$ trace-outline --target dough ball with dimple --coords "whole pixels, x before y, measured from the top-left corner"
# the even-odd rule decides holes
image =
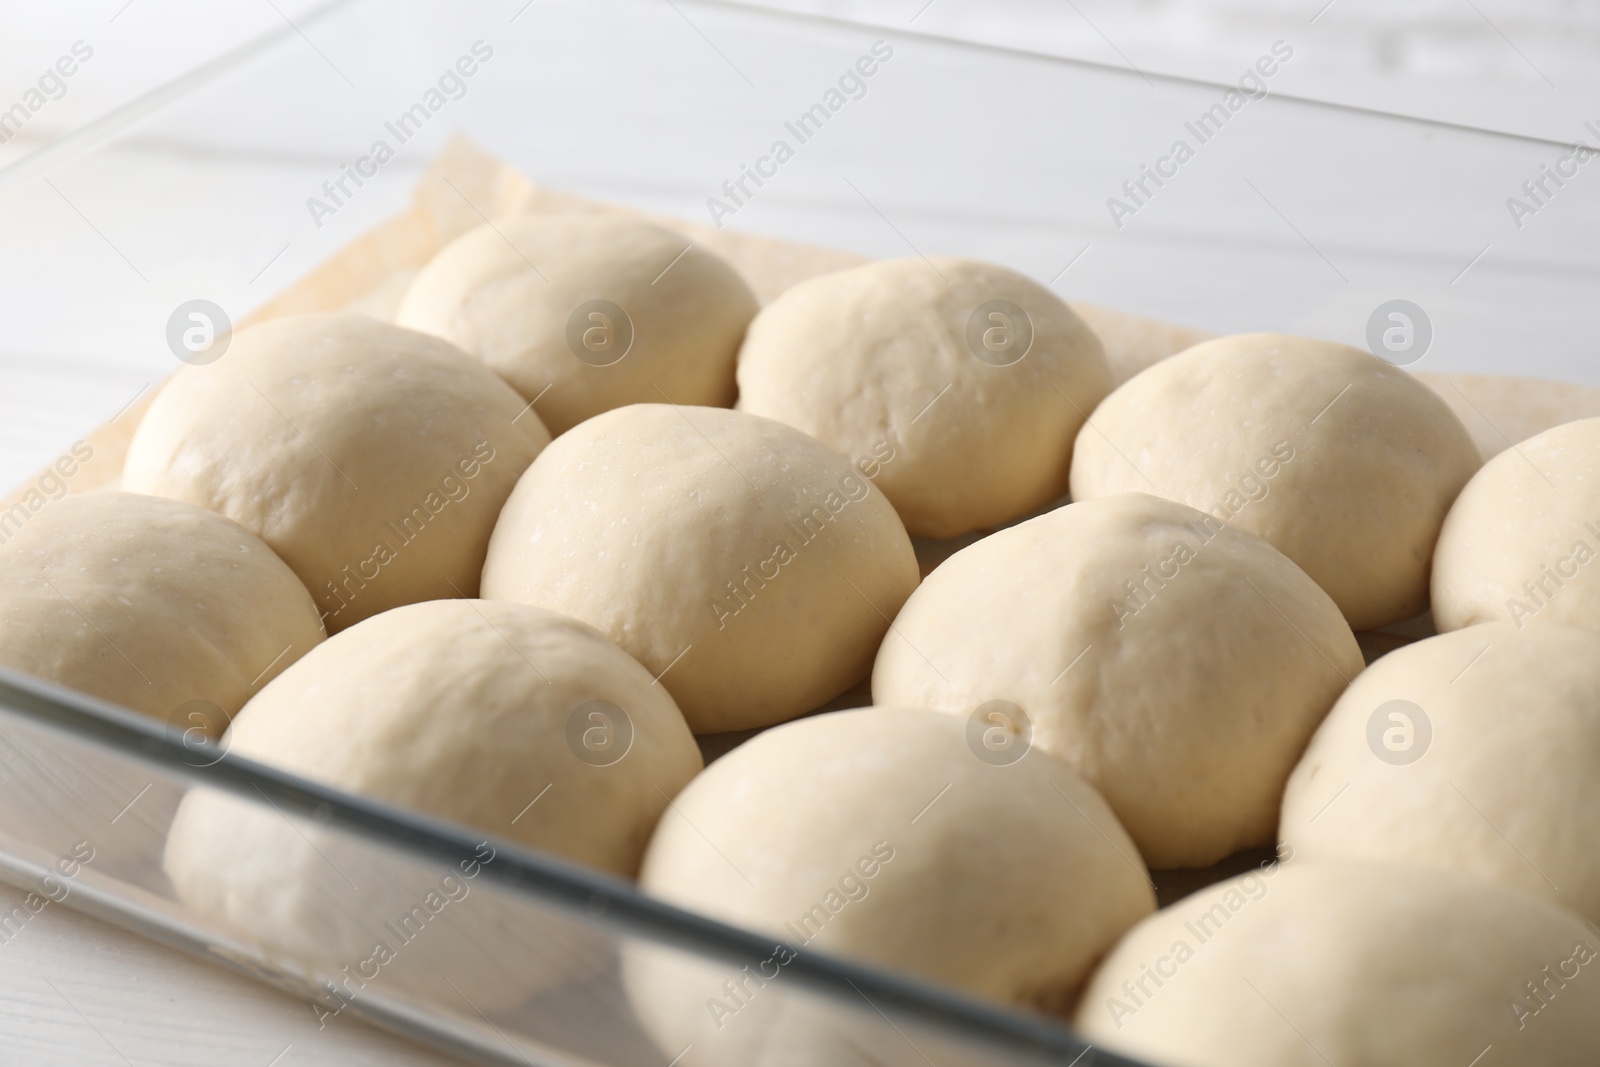
[[[1113,1052],[1173,1067],[1467,1067],[1494,1062],[1529,1067],[1589,1067],[1600,1060],[1600,936],[1576,916],[1546,901],[1449,872],[1401,865],[1321,862],[1296,858],[1202,890],[1149,918],[1129,933],[1098,969],[1077,1010],[1076,1025],[1086,1039]]]
[[[535,604],[585,620],[609,636],[647,667],[673,695],[697,734],[767,726],[818,707],[865,677],[889,621],[916,585],[919,573],[910,541],[893,508],[867,477],[825,446],[790,427],[740,411],[636,404],[597,416],[557,439],[528,470],[514,490],[494,531],[483,574],[483,596]]]
[[[1437,545],[1432,572],[1433,617],[1440,631],[1447,631],[1494,620],[1522,621],[1533,618],[1600,628],[1600,500],[1600,417],[1559,425],[1493,457],[1465,486],[1447,517]]]
[[[550,437],[536,415],[494,374],[444,341],[354,314],[319,314],[279,318],[239,332],[222,358],[211,365],[184,367],[161,389],[134,434],[123,475],[124,488],[187,501],[225,514],[265,540],[311,590],[331,633],[390,608],[422,600],[475,595],[489,534],[511,486]]]
[[[1126,491],[1148,492],[1192,506],[1268,540],[1329,592],[1354,629],[1372,629],[1414,617],[1427,608],[1430,564],[1441,525],[1455,497],[1482,462],[1467,430],[1439,397],[1406,372],[1362,351],[1331,342],[1276,334],[1249,334],[1207,341],[1141,372],[1108,397],[1078,436],[1071,477],[1072,496],[1080,500]]]
[[[123,492],[99,491],[52,501],[0,545],[0,664],[180,726],[216,736],[257,689],[323,641],[324,629],[311,598],[295,574],[258,537],[227,518],[183,502]]]
[[[672,699],[641,666],[588,625],[531,606],[470,600],[441,600],[394,609],[334,636],[263,690],[240,714],[225,739],[231,753],[345,791],[450,821],[492,839],[520,843],[622,876],[633,876],[655,823],[671,798],[701,769],[699,750]],[[377,941],[391,943],[409,983],[428,982],[434,968],[474,995],[474,987],[502,1003],[513,1002],[578,959],[561,951],[571,936],[552,918],[540,928],[558,941],[548,952],[535,930],[517,928],[519,909],[454,902],[474,889],[461,871],[417,869],[420,882],[391,854],[357,847],[348,835],[290,822],[269,804],[196,790],[182,804],[169,836],[164,866],[187,906],[248,933],[281,952],[340,965],[369,958]],[[402,947],[384,924],[412,914],[413,905],[441,885],[448,907],[426,907],[450,928]]]
[[[1003,266],[952,257],[918,257],[870,264],[803,282],[786,291],[754,319],[738,359],[739,408],[789,424],[825,442],[872,474],[913,535],[942,538],[1000,524],[1036,509],[1065,494],[1074,439],[1088,414],[1111,391],[1112,381],[1099,339],[1067,305],[1046,288]]]
[[[405,295],[396,317],[399,324],[442,337],[482,360],[532,402],[549,429],[558,435],[595,414],[632,403],[657,401],[727,407],[734,400],[734,362],[746,327],[760,306],[752,290],[728,262],[678,235],[640,220],[602,216],[527,215],[480,227],[453,241],[420,272]]]
[[[1301,855],[1396,860],[1444,867],[1542,895],[1600,922],[1600,633],[1584,627],[1534,621],[1519,628],[1509,622],[1478,625],[1406,646],[1380,659],[1341,697],[1291,777],[1283,805],[1281,837]]]
[[[1284,783],[1317,725],[1363,661],[1355,639],[1330,597],[1284,555],[1259,538],[1190,508],[1143,494],[1124,494],[1067,506],[992,535],[948,558],[911,596],[879,651],[871,683],[874,702],[932,707],[1018,732],[1079,770],[1105,796],[1151,866],[1210,866],[1239,849],[1272,842]]]
[[[805,1057],[798,1043],[829,1042],[827,1030],[849,1026],[837,1011],[808,1033],[785,1019],[806,1005],[786,996],[782,974],[794,951],[826,952],[906,972],[992,1000],[1058,1010],[1068,1005],[1094,964],[1123,931],[1153,910],[1154,894],[1133,845],[1101,797],[1073,771],[1039,750],[1002,765],[986,759],[961,721],[928,710],[872,707],[807,718],[764,732],[714,763],[679,796],[652,838],[641,873],[641,888],[671,903],[774,938],[773,959],[745,969],[640,947],[626,955],[629,996],[662,1049],[694,1045],[688,1064],[905,1063],[903,1042],[885,1027],[874,1028],[901,1052],[889,1059]]]

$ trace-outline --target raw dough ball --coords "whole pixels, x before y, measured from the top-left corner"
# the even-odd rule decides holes
[[[795,429],[746,413],[709,408],[635,405],[597,416],[557,439],[519,481],[494,531],[483,575],[483,596],[535,604],[582,619],[617,641],[669,689],[697,734],[771,725],[817,707],[864,677],[889,622],[919,580],[910,541],[889,502],[843,458]]]
[[[1085,1038],[1118,1053],[1176,1067],[1464,1067],[1492,1062],[1529,1067],[1590,1067],[1600,1055],[1600,939],[1575,916],[1544,901],[1448,872],[1396,865],[1301,862],[1293,862],[1221,883],[1159,912],[1130,932],[1098,970],[1078,1009],[1076,1024]]]
[[[471,600],[441,600],[394,609],[331,639],[253,699],[228,732],[230,751],[357,794],[417,809],[628,877],[633,875],[655,822],[671,797],[702,768],[698,748],[671,698],[639,664],[593,629],[578,621],[527,605]]]
[[[1032,742],[1067,762],[1101,791],[1152,867],[1208,866],[1240,849],[1272,842],[1285,781],[1316,727],[1363,661],[1356,641],[1331,599],[1295,565],[1266,542],[1193,509],[1143,494],[1122,495],[1070,505],[987,537],[946,560],[912,595],[880,649],[871,682],[874,702],[935,707],[967,718],[992,701],[1010,702],[1003,715],[1030,723]]]
[[[398,324],[442,337],[482,360],[532,402],[547,426],[558,435],[590,417],[630,403],[659,401],[725,407],[734,400],[734,361],[746,327],[759,308],[758,299],[730,264],[681,236],[639,220],[598,216],[528,215],[481,227],[453,241],[416,276],[397,313]]]
[[[1046,288],[1007,268],[968,259],[919,257],[870,264],[808,280],[789,289],[755,318],[738,359],[739,408],[799,428],[852,459],[874,477],[913,535],[940,539],[1002,523],[1039,508],[1066,493],[1073,441],[1086,417],[1113,387],[1100,340],[1068,306]]]
[[[257,537],[220,515],[174,500],[101,490],[54,500],[34,514],[0,545],[0,665],[152,717],[180,732],[186,745],[219,735],[252,693],[323,640],[324,631],[311,597],[290,569]],[[83,861],[95,872],[148,885],[182,786],[125,756],[8,719],[0,727],[0,811],[5,833],[46,855]],[[73,883],[58,876],[56,889]]]
[[[1336,343],[1275,334],[1250,334],[1204,342],[1137,375],[1107,398],[1078,437],[1071,475],[1072,495],[1079,500],[1125,491],[1149,492],[1196,507],[1267,540],[1299,565],[1330,594],[1354,629],[1373,629],[1417,616],[1427,607],[1430,561],[1441,524],[1457,493],[1482,462],[1466,429],[1438,396],[1405,372],[1365,352]]]
[[[36,514],[0,547],[0,664],[213,737],[260,687],[324,640],[323,626],[308,592],[290,569],[256,536],[220,515],[182,502],[124,492],[102,491],[60,498]]]
[[[1069,1004],[1095,962],[1124,930],[1154,909],[1154,894],[1132,843],[1100,796],[1068,768],[1039,751],[1003,767],[985,760],[971,747],[965,722],[921,709],[865,708],[804,719],[763,733],[715,762],[678,797],[651,840],[641,875],[641,888],[676,905],[782,940],[792,950],[819,950],[902,970],[994,1000],[1057,1009]],[[792,956],[776,949],[770,967],[751,961],[777,989],[764,989],[737,968],[641,948],[625,952],[627,987],[642,1020],[664,1050],[695,1046],[685,1064],[843,1063],[807,1055],[788,1042],[827,1042],[828,1036],[789,1025],[785,1017],[805,1003],[786,996],[780,970]]]
[[[75,891],[80,870],[91,869],[94,877],[120,880],[137,885],[162,885],[161,853],[168,826],[185,789],[180,778],[155,771],[127,754],[44,727],[7,718],[0,726],[0,751],[5,770],[0,776],[0,828],[13,848],[23,847],[40,865],[39,877],[30,877],[28,887],[42,899],[62,900]],[[192,762],[208,762],[212,757],[198,746],[205,727],[196,724],[196,731],[185,738]],[[0,932],[17,935],[16,917],[0,909]],[[198,718],[207,723],[224,720],[213,706]]]
[[[1590,418],[1552,428],[1491,459],[1466,485],[1447,517],[1436,548],[1432,576],[1433,616],[1441,632],[1501,619],[1519,623],[1530,618],[1600,627],[1600,567],[1590,566],[1600,553],[1600,418]]]
[[[230,752],[348,792],[421,812],[627,877],[634,873],[655,822],[672,798],[702,767],[697,747],[673,701],[639,664],[585,624],[526,605],[445,599],[380,614],[334,637],[250,701],[227,735]],[[182,804],[169,836],[165,866],[182,900],[197,911],[253,934],[281,952],[342,965],[369,957],[375,940],[395,941],[381,923],[407,914],[421,896],[409,880],[392,886],[393,855],[354,847],[352,837],[291,823],[271,807],[208,791],[193,791]],[[486,907],[449,917],[490,947],[482,965],[453,938],[438,935],[402,952],[409,981],[424,981],[435,966],[466,990],[471,982],[500,1003],[514,1003],[543,983],[545,949],[509,921],[519,909]],[[557,951],[547,965],[558,972],[577,960]],[[423,865],[415,872],[430,885],[442,874]]]
[[[1288,783],[1280,833],[1299,855],[1401,860],[1449,868],[1547,897],[1600,922],[1600,633],[1560,623],[1530,622],[1520,630],[1510,623],[1485,624],[1411,644],[1380,659],[1341,696]]]
[[[126,489],[187,501],[225,514],[264,539],[312,591],[330,633],[398,605],[442,597],[475,595],[490,530],[512,485],[550,437],[535,414],[496,376],[443,341],[354,314],[316,314],[271,320],[236,334],[224,358],[212,365],[184,367],[158,393],[132,439],[123,476]]]

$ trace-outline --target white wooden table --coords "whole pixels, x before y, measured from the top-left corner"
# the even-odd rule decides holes
[[[0,945],[0,1062],[9,1067],[113,1067],[154,1064],[170,1067],[298,1067],[311,1064],[414,1067],[440,1067],[453,1062],[347,1019],[335,1019],[322,1028],[309,1006],[258,984],[55,904],[40,912]],[[21,906],[24,893],[0,884],[0,916]]]

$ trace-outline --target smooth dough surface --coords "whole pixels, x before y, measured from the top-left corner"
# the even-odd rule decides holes
[[[791,427],[740,411],[636,404],[597,416],[557,439],[518,482],[494,531],[483,574],[484,597],[536,604],[589,622],[644,664],[671,691],[696,734],[770,725],[816,708],[866,676],[879,640],[919,578],[909,538],[889,502],[844,458]]]
[[[0,664],[209,736],[215,736],[257,690],[324,640],[324,629],[310,596],[295,574],[259,538],[229,519],[189,504],[157,497],[103,490],[52,501],[0,546]]]
[[[948,559],[912,594],[879,651],[871,683],[875,703],[934,707],[966,718],[991,701],[1009,701],[1027,718],[1033,742],[1073,766],[1104,794],[1152,867],[1208,866],[1238,850],[1272,842],[1285,781],[1319,722],[1363,664],[1357,642],[1330,598],[1283,554],[1258,538],[1185,506],[1144,494],[1132,493],[1072,504],[989,536]]]
[[[1534,618],[1600,628],[1600,566],[1593,565],[1600,554],[1600,417],[1563,423],[1491,458],[1463,489],[1445,521],[1435,553],[1432,575],[1433,617],[1441,632],[1499,619],[1518,623]]]
[[[1509,622],[1479,625],[1411,644],[1380,659],[1345,693],[1311,742],[1285,793],[1280,835],[1300,855],[1404,861],[1448,868],[1544,896],[1600,923],[1600,632],[1566,624],[1529,621],[1521,630]]]
[[[811,717],[766,731],[714,763],[679,796],[653,836],[641,874],[642,889],[671,903],[782,940],[790,949],[823,951],[900,970],[993,1000],[1057,1010],[1068,1005],[1095,962],[1124,930],[1152,911],[1155,897],[1132,843],[1098,794],[1070,769],[1038,750],[1005,767],[989,764],[970,747],[964,723],[928,710],[872,707]],[[814,1016],[782,989],[786,953],[748,969],[778,988],[761,988],[736,968],[641,948],[625,955],[629,995],[661,1049],[694,1046],[685,1065],[899,1063],[910,1053],[888,1027],[864,1027],[854,1052],[836,1048],[847,1013]],[[900,1049],[886,1058],[866,1058],[858,1044],[886,1038]]]
[[[474,595],[490,531],[510,488],[550,436],[514,390],[477,362],[443,341],[354,314],[315,314],[275,319],[239,332],[217,363],[182,368],[159,392],[131,441],[122,481],[126,489],[183,500],[225,514],[266,541],[311,590],[330,634],[395,606],[436,598]]]
[[[1210,887],[1154,915],[1128,934],[1097,972],[1079,1007],[1075,1024],[1088,1040],[1116,1052],[1172,1067],[1458,1067],[1495,1062],[1528,1067],[1588,1067],[1600,1060],[1600,938],[1575,915],[1539,899],[1452,873],[1402,865],[1320,862],[1295,859]]]
[[[1431,557],[1445,514],[1482,460],[1469,434],[1442,399],[1406,372],[1360,350],[1331,342],[1276,334],[1249,334],[1207,341],[1141,372],[1106,399],[1077,438],[1071,480],[1072,496],[1080,500],[1126,491],[1150,492],[1204,511],[1268,540],[1327,590],[1355,630],[1376,628],[1418,616],[1427,608]]]
[[[530,400],[550,431],[559,435],[587,418],[625,404],[656,401],[726,407],[734,400],[734,361],[746,327],[760,304],[738,272],[723,259],[671,232],[639,220],[605,216],[526,215],[479,227],[448,245],[416,276],[397,311],[398,324],[442,337],[482,360]],[[603,300],[622,310],[622,317],[594,302]]]
[[[336,635],[261,692],[240,714],[226,738],[230,752],[342,790],[454,822],[494,838],[520,843],[626,877],[634,875],[653,826],[673,795],[701,769],[699,750],[672,700],[640,665],[587,625],[528,605],[445,599],[394,609]],[[350,837],[290,822],[269,806],[197,789],[182,804],[169,836],[164,866],[186,904],[296,956],[345,964],[369,958],[374,941],[396,939],[381,923],[407,914],[421,896],[408,872],[432,890],[445,872],[467,889],[446,884],[444,897],[477,891],[458,872],[402,863],[390,855],[355,846]],[[570,963],[561,946],[574,939],[565,924],[531,915],[540,909],[483,905],[449,911],[445,931],[398,951],[411,981],[424,981],[435,966],[465,988],[478,987],[501,1003],[512,1002]],[[541,928],[556,940],[548,959],[536,940]],[[479,943],[452,944],[455,933]]]
[[[739,355],[739,408],[796,426],[871,471],[913,535],[942,538],[1000,524],[1043,506],[1066,493],[1073,442],[1086,416],[1111,390],[1112,378],[1098,337],[1067,305],[1046,288],[1008,268],[969,259],[942,256],[878,262],[812,279],[794,286],[757,315]]]

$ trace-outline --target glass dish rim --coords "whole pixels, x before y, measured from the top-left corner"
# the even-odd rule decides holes
[[[611,935],[651,942],[700,959],[711,959],[737,967],[766,958],[780,940],[736,927],[649,897],[627,880],[452,823],[345,792],[236,755],[213,741],[192,742],[148,717],[101,700],[0,667],[0,720],[20,721],[155,768],[168,777],[214,789],[314,821],[420,862],[437,861],[449,866],[478,857],[477,847],[486,839],[495,849],[495,861],[481,865],[482,874],[505,891],[606,929]],[[847,1009],[862,1012],[852,993],[881,1015],[887,1011],[922,1028],[981,1048],[1041,1062],[1064,1056],[1070,1064],[1095,1049],[1095,1063],[1113,1067],[1149,1067],[1086,1042],[1063,1020],[987,1002],[903,973],[784,943],[795,955],[785,969],[785,982]],[[109,905],[96,909],[99,918],[116,909]]]

